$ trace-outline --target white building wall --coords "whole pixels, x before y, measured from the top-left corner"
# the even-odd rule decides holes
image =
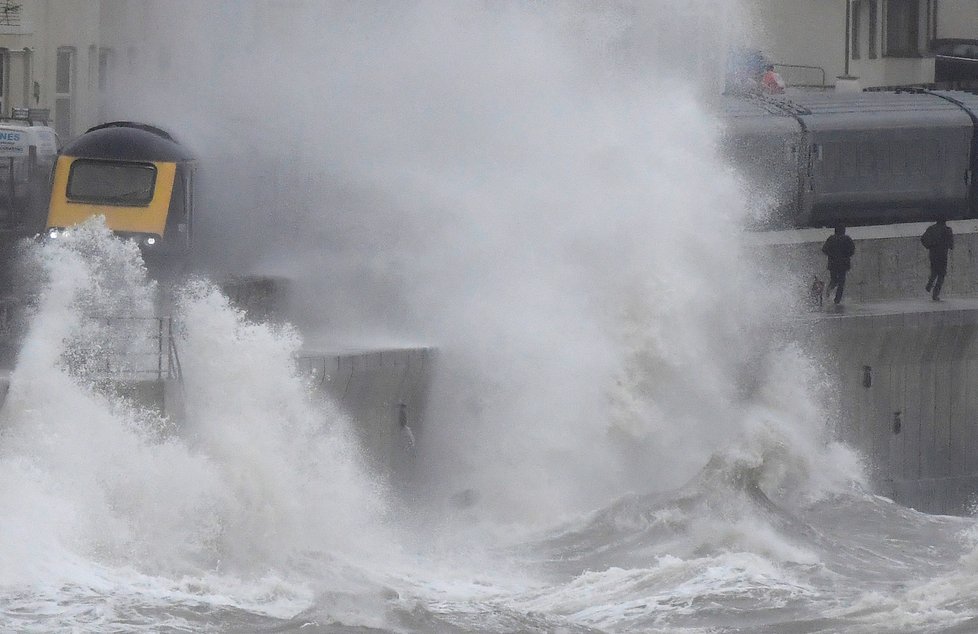
[[[827,81],[831,85],[837,77],[846,74],[846,11],[848,0],[745,0],[745,5],[754,17],[754,40],[749,44],[762,50],[773,63],[817,66],[824,69]],[[885,55],[885,0],[876,0],[878,9],[875,27],[876,58],[869,55],[870,27],[869,0],[863,0],[859,5],[859,19],[858,56],[853,55],[850,39],[848,73],[859,78],[862,87],[925,83],[934,81],[934,58],[927,54],[930,35],[927,31],[927,1],[920,0],[919,46],[922,53],[920,57],[891,57]],[[937,8],[935,36],[939,38],[953,37],[978,39],[978,0],[934,0]],[[784,69],[788,83],[810,83],[798,81],[792,69]]]
[[[937,30],[937,38],[946,38],[978,39],[978,0],[941,0],[938,7]]]
[[[67,136],[74,136],[97,122],[97,95],[91,90],[93,66],[91,55],[99,40],[99,1],[75,2],[64,2],[57,0],[45,0],[49,7],[48,18],[45,26],[47,43],[45,64],[38,69],[43,73],[41,78],[42,94],[46,96],[56,120],[56,130],[58,120],[67,115],[71,122]],[[71,73],[70,113],[63,112],[64,108],[60,109],[55,89],[58,51],[63,48],[72,49],[73,61]]]
[[[43,107],[32,98],[33,69],[45,47],[37,28],[39,24],[43,24],[46,16],[46,4],[35,0],[35,2],[23,2],[20,17],[20,26],[0,26],[0,47],[7,49],[9,58],[3,90],[1,115],[8,115],[11,107]]]
[[[92,63],[91,54],[98,49],[100,1],[68,2],[60,0],[20,0],[20,27],[0,27],[0,47],[9,50],[0,116],[9,116],[13,107],[49,108],[57,129],[60,118],[67,133],[61,136],[74,136],[97,121],[97,95],[90,89],[93,82],[97,85],[97,63]],[[70,101],[62,101],[62,113],[57,112],[56,85],[58,50],[63,47],[73,51]]]
[[[48,108],[58,118],[55,89],[58,47],[70,47],[74,52],[69,137],[103,120],[108,111],[102,107],[101,73],[146,72],[165,81],[167,77],[197,67],[198,57],[177,32],[150,51],[140,34],[155,33],[164,26],[160,4],[127,0],[18,0],[21,10],[19,27],[0,26],[0,47],[7,50],[3,92],[0,96],[0,116],[9,116],[12,107]],[[717,21],[731,32],[715,33],[711,42],[692,42],[693,49],[722,52],[728,43],[735,44],[743,25],[747,25],[744,45],[761,49],[772,62],[786,65],[811,66],[824,70],[825,81],[830,87],[846,70],[846,0],[743,0],[743,15],[722,15]],[[880,4],[876,44],[878,55],[874,60],[868,55],[869,29],[868,0],[862,1],[859,59],[849,58],[848,73],[859,77],[862,87],[932,82],[935,67],[931,57],[904,58],[883,57],[883,0],[877,0]],[[933,0],[937,5],[936,37],[978,39],[978,0]],[[220,65],[247,57],[247,43],[259,35],[255,25],[247,22],[233,4],[204,2],[183,7],[221,20],[241,22],[234,27],[242,35],[231,47],[241,47],[236,56],[230,51],[212,51],[202,57]],[[790,83],[818,84],[822,76],[818,71],[783,68],[782,73]],[[289,4],[263,6],[268,24],[284,19]],[[710,5],[701,1],[688,4],[687,12],[710,11]],[[703,62],[721,70],[722,62],[704,58]],[[921,27],[921,46],[926,51],[927,35]],[[731,13],[730,5],[721,2],[714,6]],[[100,55],[105,53],[108,65],[100,65]],[[198,72],[225,70],[196,68]],[[927,2],[921,0],[922,14]]]
[[[750,0],[747,4],[752,12],[756,42],[755,46],[763,51],[773,63],[819,67],[824,70],[827,84],[832,86],[836,77],[845,73],[845,23],[846,13],[844,0]],[[781,69],[788,83],[814,83],[809,79],[816,76],[813,72],[788,69]]]

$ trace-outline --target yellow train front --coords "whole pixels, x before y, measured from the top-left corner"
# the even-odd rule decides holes
[[[93,127],[61,149],[54,169],[52,190],[45,232],[48,238],[57,238],[65,231],[95,216],[103,216],[107,225],[117,236],[137,240],[148,266],[181,267],[186,263],[193,241],[194,184],[196,161],[189,152],[164,130],[140,123],[119,121]]]

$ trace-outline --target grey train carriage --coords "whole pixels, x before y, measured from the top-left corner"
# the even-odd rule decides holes
[[[978,217],[978,185],[974,176],[978,167],[978,94],[959,91],[910,90],[893,92],[811,93],[771,96],[724,96],[720,115],[723,129],[722,151],[744,174],[753,194],[769,202],[772,213],[759,222],[758,228],[816,227],[838,224],[867,225]]]

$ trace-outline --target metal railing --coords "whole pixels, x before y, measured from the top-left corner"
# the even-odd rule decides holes
[[[934,82],[910,84],[868,87],[863,90],[870,92],[913,91],[932,90],[956,90],[970,92],[978,92],[978,79],[972,80],[966,79],[961,80]]]
[[[782,77],[788,87],[826,88],[826,74],[824,68],[816,66],[774,63],[775,68]],[[817,73],[819,77],[819,83],[798,80],[795,78],[796,72],[791,69],[795,69],[804,73]],[[783,68],[787,72],[781,72]]]
[[[311,378],[312,384],[319,386],[329,382],[331,378],[327,370],[327,359],[325,355],[298,355],[295,359],[297,369],[300,375]]]
[[[105,374],[107,378],[118,379],[153,379],[157,380],[172,379],[182,380],[182,370],[171,317],[127,317],[106,319],[106,324],[116,336],[111,348],[105,355]]]

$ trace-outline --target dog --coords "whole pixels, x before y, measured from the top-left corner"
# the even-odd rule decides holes
[[[816,276],[813,276],[813,281],[809,290],[810,293],[809,300],[812,307],[823,307],[823,298],[825,290],[825,283]]]

